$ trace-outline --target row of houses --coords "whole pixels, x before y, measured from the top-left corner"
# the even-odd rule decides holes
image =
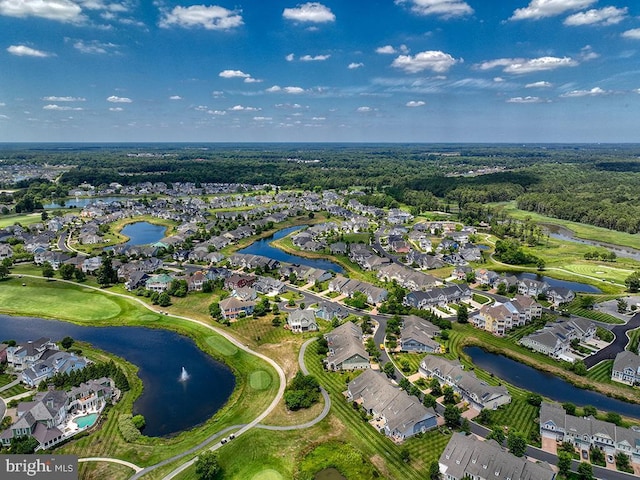
[[[437,417],[434,409],[425,407],[415,396],[411,396],[405,391],[393,385],[385,375],[370,369],[366,369],[357,377],[347,384],[347,399],[362,406],[367,413],[373,417],[370,423],[382,433],[394,440],[399,442],[437,427]]]
[[[465,284],[454,284],[435,288],[425,291],[413,291],[406,295],[403,301],[404,305],[414,308],[421,309],[426,309],[438,306],[445,306],[451,303],[469,302],[472,298],[472,290]]]
[[[442,285],[442,281],[433,276],[407,267],[392,263],[381,268],[377,274],[377,278],[386,282],[391,282],[395,281],[398,285],[413,291],[424,290],[430,289],[438,285]]]
[[[433,355],[427,355],[421,362],[419,368],[419,373],[426,378],[435,378],[443,385],[450,386],[457,393],[461,396],[463,400],[469,403],[470,407],[478,410],[482,410],[486,408],[493,409],[511,402],[511,398],[505,386],[490,386],[485,382],[477,378],[473,372],[467,372],[459,361],[451,361],[439,356]]]
[[[404,317],[400,332],[399,345],[401,351],[420,353],[442,353],[442,345],[434,338],[440,335],[440,329],[430,322],[415,315],[409,315]]]
[[[640,464],[640,430],[620,427],[612,423],[599,420],[591,416],[587,417],[578,417],[567,414],[561,405],[547,402],[543,402],[540,409],[540,435],[544,438],[550,438],[558,442],[570,442],[577,450],[588,450],[592,448],[600,449],[606,454],[614,455],[621,453],[627,455],[633,464]]]
[[[510,329],[522,326],[542,316],[542,306],[530,297],[517,294],[515,298],[504,303],[497,303],[484,305],[480,308],[479,312],[471,317],[470,321],[475,327],[488,331],[497,336],[504,336]]]
[[[586,318],[577,317],[573,317],[569,319],[562,319],[546,325],[540,330],[526,336],[519,340],[520,344],[551,357],[557,359],[561,359],[573,362],[573,357],[567,355],[571,348],[571,341],[576,339],[582,342],[588,342],[594,338],[596,331],[596,327],[594,323]]]
[[[337,292],[352,297],[357,292],[363,293],[367,298],[367,303],[374,305],[378,305],[386,300],[388,293],[386,289],[361,281],[347,278],[341,275],[337,275],[334,279],[330,281],[328,288],[330,292]]]
[[[461,480],[465,479],[482,480],[553,480],[557,477],[551,466],[547,462],[537,463],[529,461],[525,458],[517,457],[502,447],[494,440],[483,441],[472,435],[466,435],[462,433],[455,433],[451,438],[440,457],[438,461],[440,473],[445,480]]]
[[[323,336],[327,341],[329,351],[327,357],[324,361],[325,367],[330,370],[357,370],[370,368],[370,358],[364,347],[362,328],[350,321],[341,325]]]

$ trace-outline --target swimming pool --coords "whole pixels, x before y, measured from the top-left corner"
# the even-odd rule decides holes
[[[94,424],[96,420],[98,415],[95,413],[79,417],[73,420],[78,426],[80,429],[87,428],[93,425]]]

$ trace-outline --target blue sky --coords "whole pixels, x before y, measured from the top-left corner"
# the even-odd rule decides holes
[[[286,0],[241,0],[200,3],[154,0],[0,0],[0,141],[77,141],[333,142],[640,142],[640,2],[627,0],[330,0],[302,3]]]

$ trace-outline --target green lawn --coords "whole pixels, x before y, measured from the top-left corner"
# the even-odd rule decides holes
[[[4,228],[18,223],[23,226],[26,226],[42,222],[41,215],[40,213],[23,214],[22,216],[18,214],[14,215],[0,215],[0,228]]]
[[[606,360],[594,366],[589,370],[587,374],[587,378],[592,379],[596,381],[602,382],[606,382],[610,381],[612,370],[613,360]]]

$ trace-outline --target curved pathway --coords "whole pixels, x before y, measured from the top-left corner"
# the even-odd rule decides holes
[[[115,458],[99,457],[86,457],[88,458],[82,458],[78,459],[79,463],[96,461],[97,462],[106,462],[115,463],[126,466],[132,469],[137,472],[144,470],[142,468],[130,462],[129,462]]]
[[[640,328],[640,313],[636,313],[627,323],[614,326],[610,331],[614,334],[615,338],[613,342],[608,345],[594,354],[587,357],[583,360],[588,369],[605,360],[610,359],[614,359],[617,354],[625,350],[626,347],[629,342],[628,332],[635,329]]]

